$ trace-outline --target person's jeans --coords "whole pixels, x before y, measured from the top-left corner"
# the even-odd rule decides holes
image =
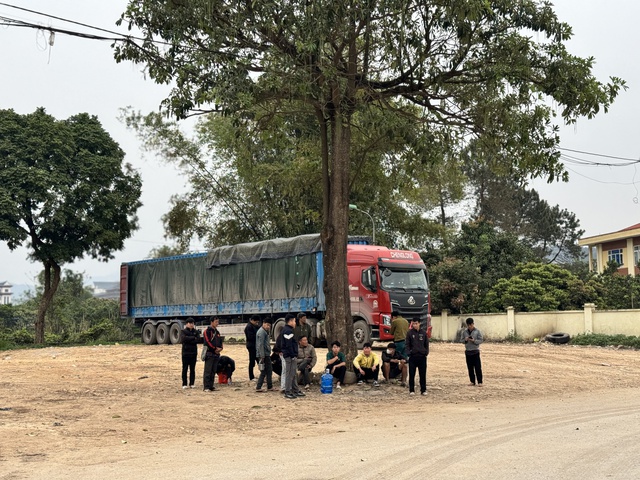
[[[415,392],[415,377],[416,369],[418,369],[420,381],[420,389],[421,393],[426,392],[426,382],[427,360],[426,356],[422,355],[418,356],[413,356],[409,357],[409,388],[410,392]]]
[[[197,359],[197,355],[182,355],[182,386],[193,386],[195,382],[195,367]],[[187,383],[187,375],[189,369],[189,383]]]
[[[256,346],[247,345],[246,347],[248,351],[249,355],[249,360],[248,369],[249,379],[250,381],[254,379],[255,378],[254,373],[254,369],[256,362]]]
[[[310,360],[303,360],[297,367],[298,371],[301,373],[302,377],[302,381],[303,385],[309,385],[310,383],[310,379],[311,369],[307,368],[309,364]]]
[[[468,370],[469,378],[471,383],[474,384],[476,383],[476,377],[478,385],[483,383],[482,365],[481,365],[480,352],[472,354],[466,354],[466,363]]]
[[[214,383],[215,373],[217,369],[217,365],[220,355],[215,355],[206,358],[204,368],[203,389],[206,390],[208,389],[211,390],[214,388]]]
[[[296,358],[289,357],[285,357],[286,372],[285,376],[286,378],[285,389],[285,393],[290,394],[299,391],[296,379],[297,368],[296,367],[297,365]]]
[[[272,377],[272,363],[270,357],[264,357],[264,368],[260,372],[257,383],[256,387],[257,391],[261,389],[266,377],[267,386],[268,390],[273,388]]]

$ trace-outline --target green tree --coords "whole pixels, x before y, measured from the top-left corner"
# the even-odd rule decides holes
[[[124,152],[102,127],[96,117],[83,113],[60,122],[40,108],[31,114],[21,115],[11,110],[0,110],[0,240],[6,241],[11,250],[25,244],[30,250],[29,258],[43,264],[43,290],[35,326],[35,343],[44,343],[45,317],[60,282],[62,265],[87,256],[105,261],[113,257],[112,252],[123,248],[123,243],[137,227],[136,211],[140,205],[139,201],[141,184],[140,176],[127,164],[123,164]]]
[[[445,307],[455,313],[480,311],[485,296],[495,283],[504,278],[509,278],[515,274],[517,265],[523,261],[532,260],[536,257],[532,250],[514,235],[500,230],[487,221],[476,221],[463,224],[460,231],[452,240],[450,247],[444,249],[445,257],[439,262],[430,267],[430,274],[434,311]]]
[[[508,279],[503,277],[490,289],[485,298],[485,306],[488,311],[501,311],[512,305],[518,311],[535,311],[568,310],[582,308],[586,302],[598,302],[598,290],[595,285],[585,283],[567,270],[557,265],[530,262],[518,265],[516,275]]]
[[[121,21],[142,32],[142,46],[129,42],[116,46],[115,59],[144,63],[149,76],[157,82],[176,84],[164,105],[179,118],[207,110],[227,114],[263,106],[266,112],[304,112],[315,117],[319,137],[322,186],[322,236],[327,281],[325,287],[328,313],[327,336],[346,342],[349,355],[354,349],[350,319],[346,256],[354,116],[380,109],[406,116],[409,104],[420,107],[414,119],[463,142],[467,133],[478,135],[495,150],[507,152],[519,169],[557,179],[563,172],[556,146],[559,140],[552,119],[556,110],[550,107],[552,99],[564,121],[571,122],[581,115],[592,116],[602,108],[607,109],[624,83],[618,79],[602,85],[591,73],[593,58],[584,59],[568,54],[564,44],[571,36],[571,28],[557,19],[549,3],[531,0],[515,2],[466,0],[452,2],[418,0],[355,2],[350,0],[330,1],[263,1],[238,3],[209,0],[158,2],[154,0],[131,0]]]

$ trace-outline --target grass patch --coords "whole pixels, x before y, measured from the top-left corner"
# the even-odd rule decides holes
[[[640,337],[620,335],[588,334],[580,334],[571,338],[570,343],[574,345],[589,345],[604,346],[623,346],[636,349],[640,349]]]

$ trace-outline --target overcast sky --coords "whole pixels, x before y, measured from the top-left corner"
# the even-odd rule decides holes
[[[115,63],[110,43],[86,40],[57,34],[51,47],[48,36],[32,29],[0,26],[0,109],[11,108],[21,114],[29,113],[42,106],[59,120],[81,112],[97,115],[105,128],[127,153],[126,159],[141,173],[143,181],[142,207],[139,211],[140,229],[126,242],[124,251],[115,253],[115,259],[107,263],[86,259],[64,267],[85,273],[87,281],[118,280],[120,262],[143,259],[151,248],[164,244],[161,215],[167,211],[169,195],[185,190],[184,183],[173,167],[161,163],[150,154],[142,154],[138,140],[117,119],[121,107],[131,106],[144,112],[156,110],[169,89],[144,79],[140,66]],[[593,120],[580,119],[576,126],[562,128],[562,148],[639,160],[638,111],[640,104],[640,65],[638,60],[640,0],[557,0],[556,10],[560,18],[573,26],[574,36],[568,45],[572,54],[596,57],[595,73],[602,82],[610,76],[620,76],[628,82],[629,90],[620,95],[608,114],[600,114]],[[640,169],[634,166],[620,167],[590,167],[567,164],[571,178],[568,184],[547,184],[538,180],[533,184],[552,205],[557,204],[576,213],[587,236],[614,231],[640,222]],[[0,0],[5,3],[112,30],[125,31],[114,23],[127,4],[126,0]],[[4,243],[0,243],[0,281],[30,285],[42,266],[28,262],[26,249],[9,250]],[[88,30],[64,22],[0,5],[0,16],[74,30]],[[618,163],[622,161],[564,151],[568,155],[608,163]]]

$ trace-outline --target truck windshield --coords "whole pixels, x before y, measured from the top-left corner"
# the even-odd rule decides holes
[[[381,270],[381,287],[386,290],[413,290],[428,291],[428,286],[424,270],[393,270],[389,268],[385,268]]]

